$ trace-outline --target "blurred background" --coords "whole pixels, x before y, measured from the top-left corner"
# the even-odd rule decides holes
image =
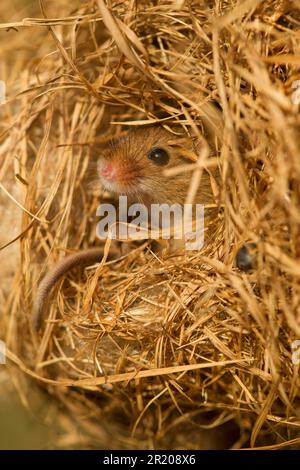
[[[50,430],[45,424],[39,423],[30,411],[23,406],[16,390],[5,370],[5,366],[1,365],[0,378],[1,395],[0,396],[0,450],[29,449],[40,449],[45,448],[45,442],[48,442],[51,448],[51,441]]]

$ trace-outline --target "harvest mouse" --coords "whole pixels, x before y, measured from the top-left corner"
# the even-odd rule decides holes
[[[102,187],[116,195],[127,195],[129,203],[141,203],[147,206],[153,203],[184,204],[190,182],[191,172],[177,174],[171,178],[164,175],[164,170],[184,164],[193,163],[192,155],[195,155],[192,139],[181,138],[173,135],[162,127],[156,126],[138,128],[130,131],[125,135],[110,142],[98,159],[97,171]],[[57,281],[70,269],[78,265],[85,265],[101,261],[103,254],[103,247],[84,250],[66,257],[52,268],[43,279],[38,288],[34,303],[32,323],[35,330],[39,330],[42,324],[44,304],[50,291]],[[204,170],[195,201],[205,205],[213,200],[209,173]],[[116,250],[110,249],[109,258],[118,256]]]
[[[111,141],[98,160],[97,170],[102,184],[105,189],[118,195],[122,194],[127,196],[130,203],[139,202],[146,205],[154,203],[183,204],[185,201],[190,182],[191,172],[177,174],[171,178],[164,175],[164,170],[187,163],[193,163],[192,156],[196,157],[192,140],[173,135],[160,126],[150,126],[152,127],[132,130],[122,137]],[[208,172],[203,179],[197,195],[196,202],[203,203],[211,202],[212,198],[211,187]]]

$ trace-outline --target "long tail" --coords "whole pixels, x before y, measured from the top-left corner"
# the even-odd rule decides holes
[[[100,262],[104,254],[103,246],[99,248],[93,248],[81,251],[66,257],[51,268],[49,272],[44,277],[39,285],[34,302],[33,306],[32,325],[35,331],[37,331],[41,328],[43,317],[45,302],[51,290],[59,279],[67,272],[71,269],[77,266],[82,266],[91,264],[95,262]],[[110,247],[108,258],[113,259],[119,255],[118,251],[112,247]]]

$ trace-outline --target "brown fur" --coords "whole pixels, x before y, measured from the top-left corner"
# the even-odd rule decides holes
[[[164,170],[193,162],[187,156],[187,152],[194,153],[198,149],[194,147],[192,139],[178,138],[160,126],[153,126],[146,128],[142,127],[128,132],[125,136],[111,142],[99,158],[98,165],[99,171],[104,162],[108,160],[120,168],[121,178],[120,184],[117,184],[113,191],[118,194],[122,193],[127,194],[130,202],[139,202],[147,205],[152,203],[183,204],[185,201],[192,173],[190,171],[170,177],[164,175]],[[204,203],[212,202],[212,194],[209,173],[204,170],[195,202]],[[163,148],[170,154],[170,162],[165,166],[161,167],[152,162],[146,155],[155,147]],[[102,183],[105,188],[111,191],[112,187],[102,179]]]

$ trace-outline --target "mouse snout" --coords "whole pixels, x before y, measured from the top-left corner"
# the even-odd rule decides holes
[[[117,173],[115,165],[112,164],[114,163],[109,162],[101,164],[99,167],[98,166],[100,176],[101,176],[110,181],[113,181],[115,178],[116,180]]]
[[[102,159],[98,161],[98,174],[100,178],[102,184],[108,191],[112,191],[118,193],[129,193],[135,191],[138,183],[138,176],[137,169],[133,167],[126,162],[124,163],[112,159],[108,160]]]

